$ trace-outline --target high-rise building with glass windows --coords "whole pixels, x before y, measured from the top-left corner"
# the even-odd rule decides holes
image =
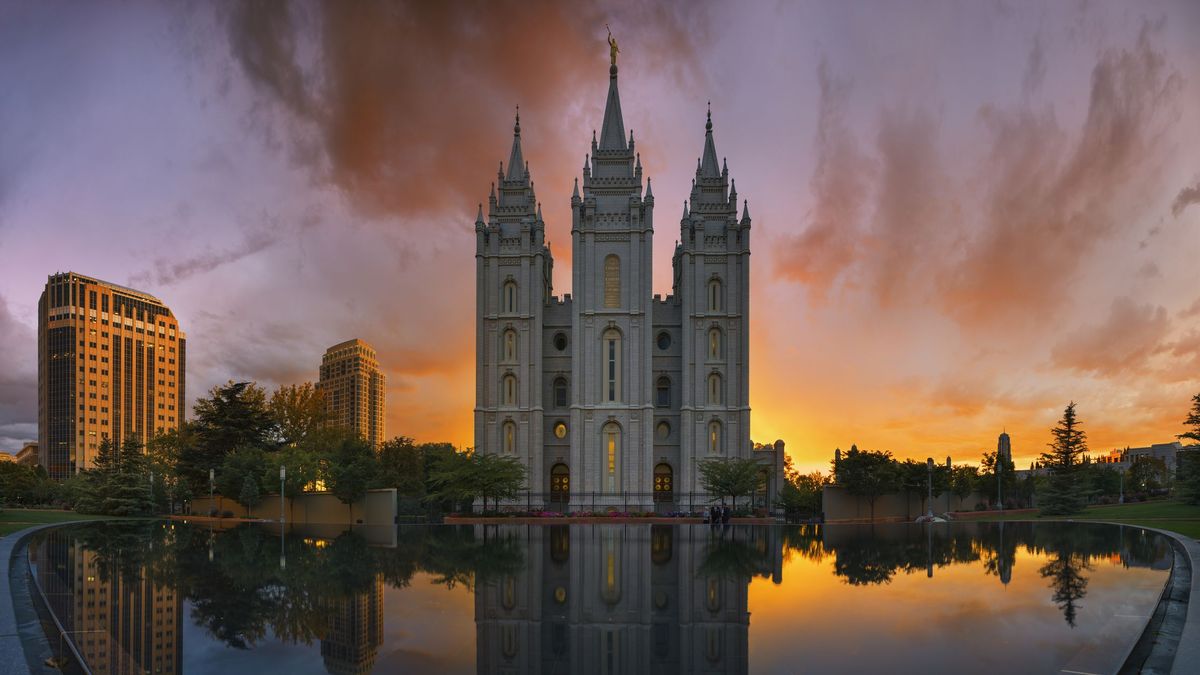
[[[379,366],[375,348],[360,339],[353,339],[331,346],[324,354],[320,368],[317,388],[323,392],[327,407],[333,417],[334,422],[361,435],[377,450],[385,437],[385,376]]]
[[[51,274],[39,301],[39,461],[53,479],[61,480],[92,466],[101,441],[107,437],[119,443],[132,436],[144,442],[156,434],[177,428],[185,416],[186,338],[172,312],[161,300],[147,293],[72,272]]]

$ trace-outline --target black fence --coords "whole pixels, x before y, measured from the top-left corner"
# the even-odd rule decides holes
[[[512,499],[500,500],[500,510],[541,510],[561,512],[591,511],[595,512],[652,510],[661,514],[680,513],[699,513],[713,505],[725,504],[737,509],[759,510],[763,509],[772,510],[772,504],[766,493],[739,497],[735,503],[729,496],[721,497],[706,492],[626,491],[600,491],[544,492],[524,491]],[[488,509],[494,508],[489,500]],[[481,508],[483,503],[477,503],[477,508]]]

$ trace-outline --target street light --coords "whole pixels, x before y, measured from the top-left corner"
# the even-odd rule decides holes
[[[216,509],[214,499],[215,475],[215,469],[210,468],[209,474],[210,492],[210,513]]]
[[[928,507],[927,516],[931,522],[933,517],[932,500],[932,476],[934,464],[934,460],[931,458],[927,458],[928,488]]]
[[[281,486],[280,493],[280,524],[285,524],[284,497],[284,485],[286,474],[286,467],[281,464],[280,471],[280,482]]]
[[[1004,505],[1002,497],[1002,474],[1004,462],[1003,455],[998,451],[996,455],[996,462],[998,505],[998,511],[1004,511]]]

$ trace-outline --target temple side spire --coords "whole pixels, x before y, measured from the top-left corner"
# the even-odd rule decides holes
[[[707,115],[705,143],[703,153],[700,164],[700,176],[707,178],[719,178],[721,175],[721,170],[718,164],[717,155],[715,151],[712,129],[711,108],[709,108]]]
[[[527,165],[523,158],[520,135],[520,129],[519,106],[517,106],[516,117],[514,125],[514,138],[508,168],[507,180],[522,180],[527,173]],[[521,174],[524,170],[525,174]]]

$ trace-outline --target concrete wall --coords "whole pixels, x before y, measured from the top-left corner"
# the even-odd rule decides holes
[[[348,506],[328,492],[307,493],[285,500],[285,515],[288,522],[319,524],[345,524],[392,525],[396,522],[397,508],[396,489],[369,490],[365,498]],[[280,516],[280,506],[279,495],[265,495],[259,506],[248,510],[234,500],[217,496],[211,504],[208,497],[195,498],[191,504],[191,514],[207,516],[214,504],[218,512],[230,511],[237,517],[246,517],[277,521]]]
[[[853,520],[868,520],[871,516],[871,508],[868,500],[850,495],[844,487],[836,486],[825,486],[823,493],[823,508],[826,522]],[[922,495],[899,493],[883,495],[877,498],[874,511],[875,520],[912,520],[926,512]],[[945,494],[933,497],[933,510],[936,515],[951,511],[973,511],[976,504],[988,501],[982,494],[973,493],[962,499],[952,494]]]

